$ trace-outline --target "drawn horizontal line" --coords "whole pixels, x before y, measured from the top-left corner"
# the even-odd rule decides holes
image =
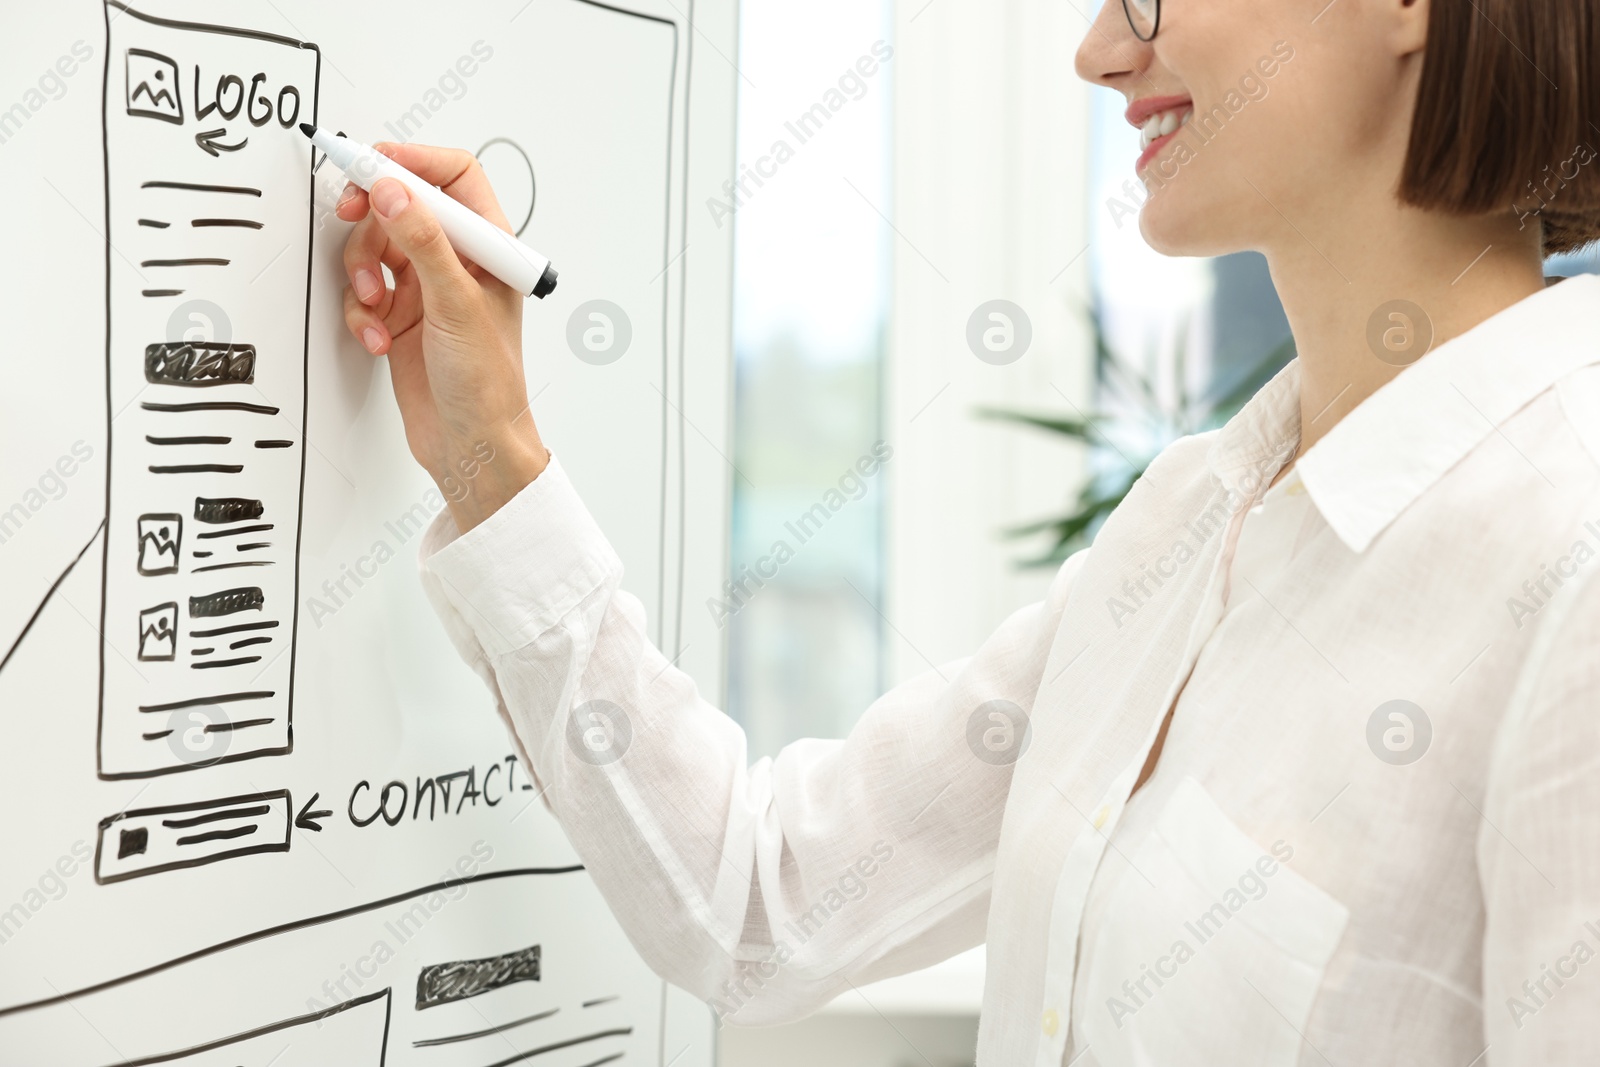
[[[435,1038],[414,1040],[412,1044],[414,1048],[430,1047],[469,1040],[492,1035],[555,1015],[560,1009],[557,1007],[486,1029],[465,1033]]]
[[[221,668],[257,662],[263,657],[257,656],[248,656],[227,660],[217,660],[191,664],[191,669],[202,669]]]
[[[236,693],[216,695],[174,702],[138,707],[141,713],[170,711],[185,708],[241,701],[272,698],[276,691],[249,691]],[[206,636],[210,634],[245,628],[241,626],[206,632],[193,632],[197,636]],[[266,624],[252,624],[258,626]]]
[[[140,264],[141,267],[169,267],[199,265],[206,265],[227,266],[231,262],[228,258],[212,257],[188,257],[189,258],[143,260]]]
[[[207,464],[155,465],[150,465],[148,469],[151,473],[162,474],[210,473],[218,473],[235,474],[243,471],[243,466],[236,464]]]
[[[264,717],[233,722],[208,723],[203,731],[207,733],[230,732],[236,730],[273,723],[277,720],[273,717]]]
[[[141,291],[141,295],[148,297],[160,297],[180,295],[185,291],[182,289],[146,289]]]
[[[164,229],[170,226],[169,222],[143,218],[138,219],[138,225],[145,227]]]
[[[261,449],[271,449],[292,447],[295,442],[288,440],[258,440],[253,443],[255,447]]]
[[[376,912],[398,903],[454,888],[529,877],[545,877],[575,874],[585,869],[581,863],[563,866],[516,868],[448,879],[402,891],[377,899],[256,929],[108,978],[32,1000],[0,1005],[0,1018],[38,1010],[132,983],[232,949],[281,935],[332,923],[354,916]],[[147,1067],[154,1060],[128,1062],[124,1067]],[[192,702],[199,704],[215,702],[217,698]],[[344,1007],[360,1002],[358,998],[339,1006]],[[384,994],[368,994],[373,999]]]
[[[207,539],[227,537],[243,534],[260,532],[274,529],[276,524],[268,523],[261,523],[232,529],[201,532],[196,535],[196,539]]]
[[[143,739],[148,741],[161,739],[170,735],[174,731],[171,729],[146,733],[142,735]]]
[[[611,995],[606,997],[596,998],[582,1002],[581,1007],[587,1008],[612,1002],[620,999],[620,995]]]
[[[210,192],[231,193],[261,197],[261,189],[237,186],[205,184],[171,181],[147,181],[140,184],[142,188],[160,188]]]
[[[609,1037],[630,1035],[633,1031],[632,1027],[607,1030],[564,1040],[521,1052],[515,1055],[494,1062],[486,1067],[505,1067],[545,1053]],[[606,1062],[606,1058],[595,1062],[590,1067]]]
[[[321,1021],[355,1008],[378,1001],[386,1001],[391,994],[390,988],[386,988],[380,991],[338,1003],[331,1007],[302,1016],[265,1025],[248,1031],[187,1048],[174,1053],[164,1053],[136,1060],[122,1060],[119,1067],[156,1067],[170,1064],[176,1060],[189,1058],[267,1035],[284,1031],[311,1023],[321,1026]],[[601,1061],[583,1066],[598,1067]],[[110,1],[122,11],[127,9]]]
[[[191,631],[191,637],[209,637],[256,630],[276,628],[281,624],[278,620],[234,625],[212,629]],[[272,692],[253,694],[241,694],[227,699],[252,699],[260,697],[271,697]],[[197,703],[219,702],[222,698],[215,698],[211,701],[201,701]],[[162,710],[166,708],[191,705],[166,705]],[[140,709],[144,710],[157,710],[155,709]]]
[[[249,567],[273,565],[273,561],[255,560],[249,560],[207,565],[194,568],[194,573]]]
[[[211,831],[179,838],[174,843],[179,846],[190,844],[198,844],[212,841],[233,839],[254,834],[260,828],[256,823],[252,825],[225,830]]]
[[[210,551],[202,551],[198,550],[192,553],[195,558],[209,558],[214,554]]]
[[[236,546],[236,551],[241,552],[257,550],[271,547],[271,542],[253,542]]]
[[[185,829],[214,822],[237,818],[244,818],[267,814],[272,810],[270,805],[248,806],[209,812],[204,814],[181,819],[162,819],[162,826],[173,829]]]
[[[198,657],[201,656],[209,655],[215,652],[215,647],[205,647],[203,648],[197,648],[192,650],[191,655]]]
[[[233,411],[243,411],[271,415],[277,415],[280,411],[279,407],[241,402],[211,401],[165,404],[149,402],[141,402],[141,407],[146,410],[164,412],[186,412],[224,410]]]
[[[223,436],[159,437],[145,434],[145,440],[149,443],[162,446],[175,445],[225,445],[231,443],[232,437]]]
[[[263,223],[258,221],[233,218],[201,218],[191,220],[191,226],[196,228],[209,227],[228,227],[258,229],[263,229]]]
[[[271,636],[257,636],[233,642],[229,644],[230,650],[235,650],[260,644],[269,643],[273,640]]]

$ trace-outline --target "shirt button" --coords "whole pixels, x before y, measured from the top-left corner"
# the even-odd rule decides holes
[[[1297,496],[1307,492],[1303,483],[1298,478],[1288,484],[1285,490],[1286,495],[1293,496]]]
[[[1043,1032],[1047,1037],[1054,1037],[1059,1027],[1059,1017],[1056,1009],[1049,1009],[1044,1012],[1042,1017],[1041,1024]]]
[[[1092,821],[1093,825],[1096,830],[1102,829],[1108,819],[1110,812],[1110,805],[1102,805],[1095,813]]]

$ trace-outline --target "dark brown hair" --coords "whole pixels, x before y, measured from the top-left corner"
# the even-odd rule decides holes
[[[1574,249],[1600,238],[1600,0],[1432,0],[1422,74],[1399,195],[1405,203],[1464,215],[1512,209],[1527,223],[1542,222],[1545,253],[1550,254]]]

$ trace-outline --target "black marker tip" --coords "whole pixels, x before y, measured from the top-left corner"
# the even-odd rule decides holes
[[[299,126],[300,131],[308,138],[312,137],[316,132],[316,128],[310,124],[306,123],[300,123]]]

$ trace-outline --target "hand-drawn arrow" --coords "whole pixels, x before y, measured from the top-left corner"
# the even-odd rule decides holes
[[[235,144],[229,144],[219,143],[218,139],[226,135],[226,128],[219,128],[213,130],[200,132],[195,135],[195,141],[198,146],[213,157],[218,157],[220,152],[224,151],[229,152],[238,151],[247,145],[248,137]]]
[[[314,793],[302,808],[295,819],[294,825],[299,828],[317,832],[321,832],[323,828],[316,820],[329,817],[334,813],[330,810],[325,810],[310,811],[311,806],[319,799],[320,793]]]

